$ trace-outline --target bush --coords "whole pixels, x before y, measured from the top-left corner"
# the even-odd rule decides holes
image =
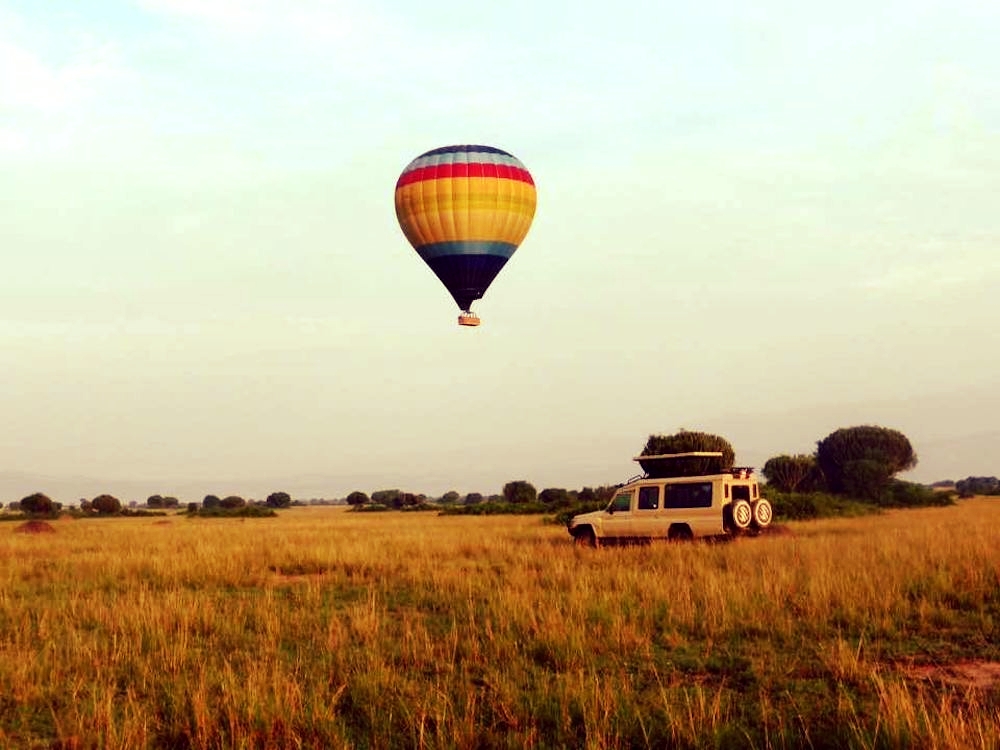
[[[805,520],[830,517],[847,517],[868,515],[880,512],[880,508],[872,504],[843,496],[820,492],[806,493],[790,493],[782,492],[768,485],[762,488],[762,493],[772,504],[775,520]]]
[[[651,477],[658,478],[707,475],[728,471],[733,467],[735,460],[735,452],[730,443],[720,436],[702,432],[682,430],[674,435],[650,435],[640,455],[647,456],[695,452],[722,452],[722,457],[690,457],[672,460],[639,461],[643,471]]]
[[[897,430],[876,426],[858,426],[836,430],[817,444],[816,458],[831,491],[838,494],[848,494],[874,500],[881,494],[895,474],[916,467],[917,457],[907,437]]]
[[[49,515],[55,512],[55,503],[46,495],[42,493],[35,493],[21,499],[19,507],[22,512],[34,515]]]
[[[440,515],[469,515],[473,516],[496,515],[520,515],[543,514],[552,510],[541,502],[490,502],[468,505],[447,506],[439,509]]]
[[[221,506],[215,506],[207,508],[203,507],[192,515],[197,517],[220,518],[251,518],[276,517],[278,513],[273,509],[265,506],[253,505],[245,505],[242,507],[226,508]]]
[[[955,483],[955,489],[961,497],[966,498],[978,495],[1000,495],[1000,481],[996,476],[982,477],[975,477],[971,476]]]
[[[107,494],[103,494],[94,498],[90,503],[92,510],[102,515],[112,515],[120,513],[122,509],[121,502],[113,496]]]
[[[502,491],[504,501],[511,504],[528,503],[532,503],[536,501],[537,497],[537,490],[532,484],[524,480],[515,480],[505,484]]]
[[[894,479],[889,482],[877,499],[878,504],[884,507],[901,508],[944,506],[954,505],[954,494],[950,492],[935,491],[920,484]]]

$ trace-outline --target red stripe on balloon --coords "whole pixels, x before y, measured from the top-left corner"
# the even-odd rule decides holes
[[[406,172],[401,175],[397,183],[397,189],[406,185],[427,180],[463,177],[495,177],[515,180],[534,185],[533,179],[527,170],[504,164],[478,163],[462,163],[454,163],[426,166]]]

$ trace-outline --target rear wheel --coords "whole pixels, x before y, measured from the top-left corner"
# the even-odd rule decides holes
[[[670,527],[668,531],[668,540],[681,542],[694,540],[693,534],[690,528],[685,524],[675,524]]]
[[[753,526],[757,529],[765,529],[771,524],[773,517],[773,509],[769,501],[765,498],[760,498],[754,503],[752,508]]]

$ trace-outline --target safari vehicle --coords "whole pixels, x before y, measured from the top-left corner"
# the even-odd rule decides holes
[[[646,472],[621,485],[605,509],[576,516],[570,521],[569,532],[578,544],[589,545],[644,542],[660,539],[673,540],[731,536],[743,533],[756,533],[770,525],[773,513],[769,501],[760,496],[758,483],[751,467],[736,467],[717,473],[688,476],[678,476],[666,467],[680,459],[686,460],[688,466],[697,465],[690,460],[722,457],[721,453],[693,452],[653,456],[641,456],[634,459],[641,462]]]

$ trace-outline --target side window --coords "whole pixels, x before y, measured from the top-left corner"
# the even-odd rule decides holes
[[[656,510],[659,506],[660,487],[656,486],[648,486],[639,488],[638,510]]]
[[[677,509],[692,508],[701,508],[712,507],[712,483],[707,481],[702,483],[691,483],[667,485],[665,489],[664,507]]]
[[[609,508],[609,510],[617,512],[630,510],[632,494],[630,491],[616,495]]]

